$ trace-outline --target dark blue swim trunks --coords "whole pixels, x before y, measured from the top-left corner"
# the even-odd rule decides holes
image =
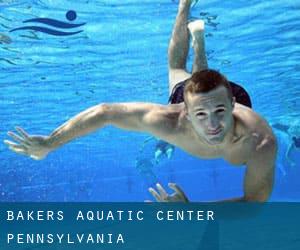
[[[236,102],[251,108],[252,106],[251,100],[249,95],[244,88],[237,84],[230,81],[229,82],[231,86],[233,95],[236,99]],[[169,98],[169,103],[174,104],[180,103],[184,101],[184,87],[187,81],[188,80],[184,80],[184,81],[177,83],[174,87],[171,95]]]

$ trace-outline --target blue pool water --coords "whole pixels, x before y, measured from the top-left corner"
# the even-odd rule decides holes
[[[52,153],[44,161],[37,161],[15,154],[7,149],[2,141],[9,138],[5,133],[18,125],[24,127],[29,133],[45,135],[77,113],[93,105],[104,102],[143,101],[161,103],[166,103],[168,98],[167,81],[167,46],[177,9],[177,1],[165,0],[112,0],[94,1],[0,0],[0,68],[0,201],[142,201],[150,198],[147,189],[152,177],[141,175],[134,165],[138,157],[152,158],[153,142],[149,142],[141,152],[142,143],[149,135],[123,131],[110,127],[76,140]],[[252,97],[254,109],[271,123],[299,124],[300,84],[300,21],[299,16],[300,2],[292,0],[237,1],[201,0],[192,11],[191,19],[202,18],[206,23],[206,45],[210,67],[220,70],[232,81],[242,83]],[[231,166],[222,160],[205,161],[192,157],[177,148],[172,160],[164,160],[152,170],[158,181],[165,185],[169,182],[176,182],[183,188],[192,201],[216,200],[240,196],[245,168]],[[296,165],[292,169],[283,157],[291,140],[286,133],[278,132],[280,138],[279,155],[277,163],[285,169],[285,175],[277,168],[272,200],[278,201],[283,200],[300,201],[300,173],[299,152],[291,152]],[[66,21],[65,15],[68,10],[76,10],[77,16],[73,23],[87,23],[76,29],[82,32],[72,36],[55,36],[35,31],[8,31],[27,25],[22,21],[34,18],[50,18]]]

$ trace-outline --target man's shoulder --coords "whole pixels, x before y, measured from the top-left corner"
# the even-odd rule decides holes
[[[252,110],[242,105],[238,105],[235,109],[233,114],[235,118],[236,122],[236,133],[238,137],[243,142],[243,146],[240,148],[245,156],[242,160],[246,163],[252,160],[258,155],[272,153],[276,152],[277,146],[276,138],[272,130],[272,129],[264,118]]]
[[[241,125],[245,127],[246,130],[247,128],[249,132],[253,130],[258,130],[268,128],[270,128],[269,124],[267,122],[262,116],[257,113],[252,109],[240,104],[236,104],[236,105],[233,112],[234,117],[238,120]]]
[[[156,105],[152,106],[151,110],[143,117],[144,123],[148,125],[146,131],[151,133],[157,137],[170,143],[175,145],[179,137],[183,134],[184,128],[182,123],[186,124],[186,118],[182,118],[184,109],[184,105]]]
[[[156,122],[169,128],[173,128],[178,127],[178,124],[180,124],[180,120],[182,120],[182,117],[184,113],[184,105],[182,104],[174,104],[170,105],[161,105],[157,106],[151,110],[148,116],[148,119],[152,119],[151,120]]]
[[[255,144],[257,144],[262,143],[260,142],[267,139],[270,140],[274,140],[275,138],[271,127],[265,119],[250,108],[238,104],[233,113],[238,123],[238,129],[245,135],[249,136],[249,137],[254,139]]]

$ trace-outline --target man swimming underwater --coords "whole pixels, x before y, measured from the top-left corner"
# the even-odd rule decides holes
[[[190,154],[202,158],[222,158],[234,165],[247,165],[244,180],[244,196],[230,199],[225,201],[266,201],[269,197],[273,188],[274,169],[277,147],[276,140],[270,127],[265,120],[247,106],[251,106],[251,102],[243,88],[229,81],[221,74],[214,70],[207,69],[207,64],[204,45],[204,23],[200,20],[192,22],[187,26],[189,12],[192,0],[180,0],[178,12],[168,51],[169,60],[170,102],[173,104],[165,105],[150,103],[122,103],[100,104],[92,107],[78,114],[53,131],[49,136],[35,136],[29,135],[21,128],[17,127],[18,134],[7,132],[17,143],[5,140],[10,149],[18,153],[27,155],[35,159],[43,159],[47,154],[74,139],[92,132],[107,125],[113,125],[122,129],[149,133],[171,144],[181,148]],[[157,201],[189,201],[183,191],[175,184],[168,184],[176,192],[170,195],[157,183],[158,192],[151,187],[150,191]],[[186,71],[186,61],[189,48],[189,30],[191,35],[195,55],[192,75]]]

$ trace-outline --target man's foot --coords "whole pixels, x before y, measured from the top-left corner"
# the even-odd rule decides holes
[[[192,35],[196,35],[198,33],[203,33],[205,24],[203,20],[200,19],[198,20],[193,21],[188,24],[188,28],[191,34]]]
[[[191,6],[191,4],[195,1],[191,0],[180,0],[179,3],[180,8],[181,7],[186,6]]]
[[[154,160],[155,158],[155,163],[158,164],[159,163],[161,159],[163,154],[162,150],[159,149],[155,151]]]
[[[174,147],[173,146],[169,148],[166,150],[166,155],[168,159],[172,159],[171,158],[174,152]]]
[[[193,21],[188,24],[188,29],[191,35],[192,39],[192,45],[194,48],[194,45],[201,42],[204,38],[204,30],[205,24],[203,20],[195,20],[197,21]]]

